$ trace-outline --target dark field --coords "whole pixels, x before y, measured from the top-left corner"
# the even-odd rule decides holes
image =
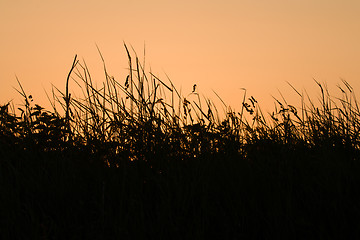
[[[223,103],[224,118],[212,101],[201,97],[195,90],[184,98],[169,80],[165,82],[144,70],[137,57],[132,57],[125,45],[129,58],[129,74],[122,85],[109,76],[104,65],[106,79],[100,89],[94,86],[85,63],[80,63],[75,59],[67,80],[65,94],[54,87],[49,99],[54,109],[48,111],[35,104],[32,97],[19,86],[19,91],[25,102],[17,111],[12,103],[2,105],[0,109],[0,239],[360,239],[360,117],[360,113],[352,87],[344,80],[339,88],[340,98],[331,97],[326,88],[316,81],[321,97],[315,102],[293,89],[302,99],[302,106],[298,109],[282,100],[274,100],[277,107],[271,114],[264,115],[254,97],[244,95],[241,109],[237,113]],[[75,98],[69,93],[69,81],[81,84],[84,96]]]

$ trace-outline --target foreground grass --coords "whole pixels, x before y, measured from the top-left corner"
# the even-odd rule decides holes
[[[2,239],[199,239],[252,239],[281,238],[305,239],[314,238],[358,238],[360,233],[360,217],[359,110],[352,88],[345,82],[339,88],[343,96],[338,99],[332,98],[324,86],[318,84],[321,93],[320,104],[316,104],[295,90],[303,99],[301,109],[276,100],[278,108],[267,117],[263,115],[254,97],[244,97],[241,112],[235,112],[225,105],[226,114],[222,119],[213,101],[201,98],[196,89],[184,98],[169,80],[167,84],[150,73],[146,74],[137,57],[133,57],[125,46],[129,59],[129,74],[123,85],[109,76],[104,65],[105,81],[101,88],[95,88],[85,63],[80,64],[75,58],[63,93],[54,88],[52,98],[53,111],[47,111],[32,102],[32,98],[20,87],[19,93],[24,97],[24,105],[17,116],[9,103],[0,108],[0,232]],[[82,86],[84,97],[72,98],[69,89],[69,81],[75,81]]]

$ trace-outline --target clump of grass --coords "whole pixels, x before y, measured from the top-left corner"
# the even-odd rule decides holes
[[[182,95],[168,78],[165,82],[145,69],[145,62],[141,63],[135,52],[124,45],[129,65],[127,76],[121,84],[108,73],[103,56],[99,53],[103,62],[105,81],[97,87],[85,62],[79,62],[75,56],[67,78],[65,92],[54,87],[49,98],[53,109],[49,112],[33,102],[33,97],[25,92],[20,83],[18,92],[24,99],[24,104],[18,108],[20,115],[15,114],[15,107],[10,103],[0,106],[0,207],[1,219],[11,219],[0,223],[3,238],[117,238],[191,238],[206,239],[210,237],[227,238],[264,238],[270,236],[293,238],[359,236],[359,175],[359,107],[352,88],[344,79],[338,87],[342,96],[333,98],[325,86],[315,81],[320,91],[319,103],[315,103],[307,94],[303,94],[290,85],[301,98],[301,108],[296,108],[284,99],[275,99],[275,110],[268,115],[264,115],[256,99],[244,92],[241,109],[236,111],[228,106],[220,98],[226,115],[221,117],[214,102],[200,95],[195,84],[192,92]],[[82,89],[82,96],[76,97],[69,87],[76,83]]]

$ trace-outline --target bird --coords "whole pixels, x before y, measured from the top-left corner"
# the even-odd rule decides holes
[[[194,84],[193,87],[193,91],[191,92],[195,92],[196,90],[196,86],[198,85]]]

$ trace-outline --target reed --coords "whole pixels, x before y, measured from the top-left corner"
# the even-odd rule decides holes
[[[129,64],[127,77],[121,82],[116,81],[107,71],[104,58],[99,50],[103,64],[105,80],[98,88],[85,62],[81,62],[75,57],[67,78],[64,92],[54,86],[48,98],[53,109],[49,111],[34,103],[32,96],[27,94],[19,81],[19,93],[25,101],[16,114],[14,104],[8,102],[0,107],[0,234],[2,239],[27,238],[90,238],[94,239],[173,238],[226,238],[309,238],[358,237],[360,232],[359,155],[359,109],[353,88],[343,79],[339,87],[340,97],[332,97],[325,85],[315,81],[320,93],[317,103],[290,85],[301,100],[301,107],[296,108],[284,99],[274,99],[276,106],[273,112],[264,114],[255,98],[244,91],[241,110],[236,111],[225,104],[218,94],[226,115],[222,117],[213,101],[200,95],[195,84],[192,92],[182,95],[168,77],[165,82],[147,70],[134,51],[124,44]],[[73,83],[81,87],[82,95],[70,94]]]

